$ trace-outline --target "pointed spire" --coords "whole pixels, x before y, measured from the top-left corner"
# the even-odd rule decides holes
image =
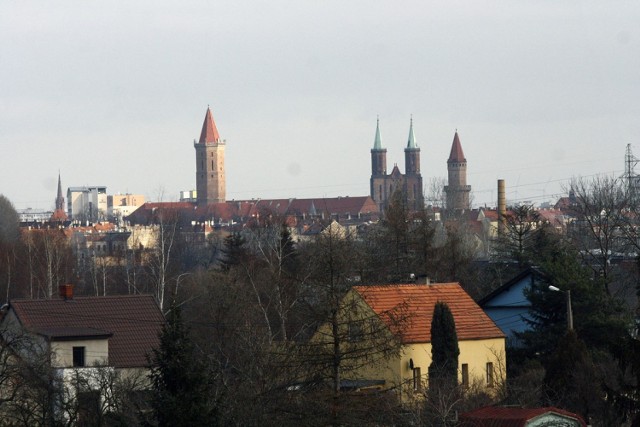
[[[59,170],[58,183],[57,196],[55,200],[55,209],[50,219],[52,221],[62,222],[67,220],[67,216],[65,212],[64,202],[64,198],[62,194],[62,190],[60,172]]]
[[[62,194],[62,190],[61,181],[60,170],[59,172],[58,181],[57,196],[55,202],[56,210],[61,209],[59,210],[64,210],[64,199]]]
[[[218,131],[212,116],[211,110],[208,106],[199,141],[200,144],[207,143],[214,143],[219,142],[220,139]]]
[[[412,148],[417,148],[417,145],[415,141],[415,137],[413,129],[413,120],[411,115],[410,122],[410,128],[408,141],[407,148],[414,149]]]
[[[380,150],[382,149],[381,138],[379,127],[379,117],[377,117],[376,132],[375,134],[374,145],[373,149],[376,150]]]
[[[448,162],[467,162],[463,152],[458,134],[456,129]]]

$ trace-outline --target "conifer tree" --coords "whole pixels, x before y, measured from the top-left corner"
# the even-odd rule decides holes
[[[169,317],[160,335],[160,345],[158,349],[154,349],[151,359],[152,405],[154,415],[159,427],[170,426],[211,426],[217,424],[217,412],[212,397],[208,372],[202,356],[198,352],[189,335],[189,331],[182,321],[180,309],[173,304],[169,313]]]
[[[457,383],[457,376],[459,349],[457,336],[454,319],[451,311],[446,303],[439,301],[435,304],[431,327],[431,340],[432,362],[429,367],[429,386],[432,390],[434,387],[453,386]]]
[[[222,250],[223,256],[221,263],[222,271],[228,271],[240,264],[246,256],[245,244],[245,240],[239,232],[233,232],[224,238],[224,246]]]

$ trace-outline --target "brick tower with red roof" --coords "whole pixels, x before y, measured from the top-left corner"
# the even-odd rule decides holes
[[[197,201],[198,205],[204,205],[215,203],[225,202],[226,196],[226,185],[224,159],[226,141],[221,139],[212,115],[210,108],[208,107],[206,113],[199,141],[194,141],[194,146],[196,153],[196,179]]]
[[[467,184],[467,161],[463,152],[457,130],[454,137],[449,158],[447,162],[448,176],[448,185],[444,188],[446,195],[446,207],[449,212],[459,212],[470,209],[470,196],[471,186]]]

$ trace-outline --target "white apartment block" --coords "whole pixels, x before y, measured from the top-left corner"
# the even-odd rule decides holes
[[[82,187],[69,187],[67,193],[67,213],[70,219],[82,221],[91,221],[93,222],[105,219],[108,211],[108,203],[106,190],[106,186],[84,186]]]

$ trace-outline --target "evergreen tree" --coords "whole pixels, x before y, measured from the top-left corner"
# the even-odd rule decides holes
[[[446,303],[439,301],[435,304],[431,327],[431,340],[432,362],[429,367],[429,388],[440,387],[450,387],[455,385],[457,381],[457,376],[459,349],[457,336],[454,319],[451,311]]]
[[[228,271],[240,264],[246,256],[245,240],[239,232],[233,232],[224,239],[224,246],[222,250],[223,256],[221,262],[221,266],[224,271]]]
[[[190,337],[188,329],[182,321],[180,309],[173,304],[169,313],[168,321],[164,326],[160,336],[160,345],[158,349],[154,349],[151,359],[152,405],[154,415],[159,427],[170,426],[211,426],[217,424],[217,413],[215,405],[211,398],[213,394],[210,388],[210,377],[202,355],[198,353]]]

